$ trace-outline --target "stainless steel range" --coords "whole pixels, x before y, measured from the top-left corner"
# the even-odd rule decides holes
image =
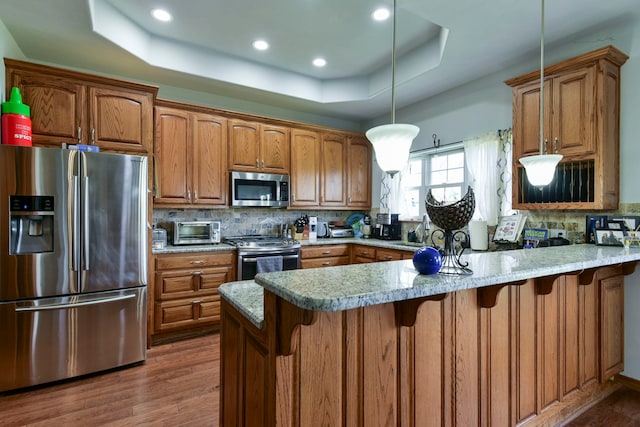
[[[237,248],[238,262],[237,266],[238,280],[249,280],[254,278],[257,273],[284,270],[291,270],[299,268],[300,248],[300,243],[295,240],[287,238],[257,235],[251,235],[247,236],[229,237],[223,239],[225,243],[235,246]]]

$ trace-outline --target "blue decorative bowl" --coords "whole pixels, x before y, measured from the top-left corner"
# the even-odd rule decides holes
[[[429,275],[438,273],[442,266],[442,256],[438,250],[432,247],[424,247],[419,249],[414,253],[413,260],[414,267],[422,274],[426,274]]]

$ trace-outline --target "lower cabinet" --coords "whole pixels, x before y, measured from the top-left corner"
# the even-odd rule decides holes
[[[235,280],[235,253],[231,251],[217,251],[192,254],[164,254],[156,255],[153,312],[153,332],[152,341],[155,343],[166,340],[179,338],[218,328],[220,320],[220,298],[218,294],[218,288],[221,284]]]
[[[301,249],[301,268],[312,268],[332,266],[342,265],[346,265],[350,264],[350,248],[348,244],[330,244],[332,245],[303,246]]]

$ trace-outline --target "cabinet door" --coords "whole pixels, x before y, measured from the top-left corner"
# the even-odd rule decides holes
[[[523,156],[536,155],[540,153],[540,85],[539,80],[514,88],[513,97],[513,157],[515,162]],[[552,104],[551,99],[551,84],[547,79],[545,82],[545,124],[544,129],[545,137],[548,141],[551,131],[551,108]],[[549,152],[552,152],[552,146],[548,145]]]
[[[371,208],[371,165],[372,163],[370,143],[363,137],[349,137],[347,159],[348,159],[347,176],[347,202],[349,207],[367,209]]]
[[[261,130],[260,151],[261,155],[260,166],[260,170],[264,172],[284,174],[289,174],[290,154],[289,128],[267,125],[262,125]]]
[[[321,188],[322,190],[320,204],[324,206],[331,206],[342,207],[346,206],[346,187],[347,175],[346,170],[347,166],[346,157],[347,153],[346,146],[346,139],[344,135],[332,134],[322,134],[321,161]]]
[[[89,139],[90,143],[97,145],[104,149],[127,152],[136,154],[152,152],[153,142],[153,101],[151,95],[123,90],[101,87],[89,87],[90,116],[89,129],[90,134]]]
[[[624,276],[614,276],[600,281],[600,311],[601,333],[600,340],[601,358],[600,362],[601,376],[600,381],[605,382],[614,375],[621,372],[624,367]]]
[[[24,103],[30,106],[31,112],[33,146],[60,147],[62,143],[75,144],[81,142],[81,130],[85,123],[84,115],[85,107],[85,89],[83,85],[73,81],[40,74],[23,71],[13,71],[7,69],[10,85],[19,87]],[[11,93],[7,89],[7,94]]]
[[[254,172],[259,170],[260,160],[259,145],[260,135],[259,124],[240,120],[229,120],[229,137],[228,141],[229,159],[229,170],[246,171]]]
[[[181,110],[163,107],[156,107],[156,125],[154,155],[155,159],[156,186],[154,204],[189,204],[190,190],[188,184],[188,177],[190,169],[188,162],[189,114]]]
[[[291,136],[291,206],[319,206],[320,181],[320,139],[318,133],[310,131],[296,129],[292,129]]]
[[[558,152],[566,156],[590,154],[595,152],[594,119],[595,93],[595,66],[561,74],[553,78],[553,124],[551,137],[549,141],[549,152],[557,147]]]
[[[226,119],[206,114],[192,114],[193,137],[192,146],[192,184],[193,196],[192,203],[197,204],[225,205],[227,201],[227,185],[228,179],[227,174],[227,123]]]

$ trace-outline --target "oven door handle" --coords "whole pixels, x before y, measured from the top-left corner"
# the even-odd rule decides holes
[[[253,263],[257,262],[257,257],[249,257],[243,256],[241,261],[248,263]],[[283,260],[298,259],[300,255],[294,254],[292,255],[284,255],[282,256]],[[277,255],[265,255],[268,256],[279,256]]]

